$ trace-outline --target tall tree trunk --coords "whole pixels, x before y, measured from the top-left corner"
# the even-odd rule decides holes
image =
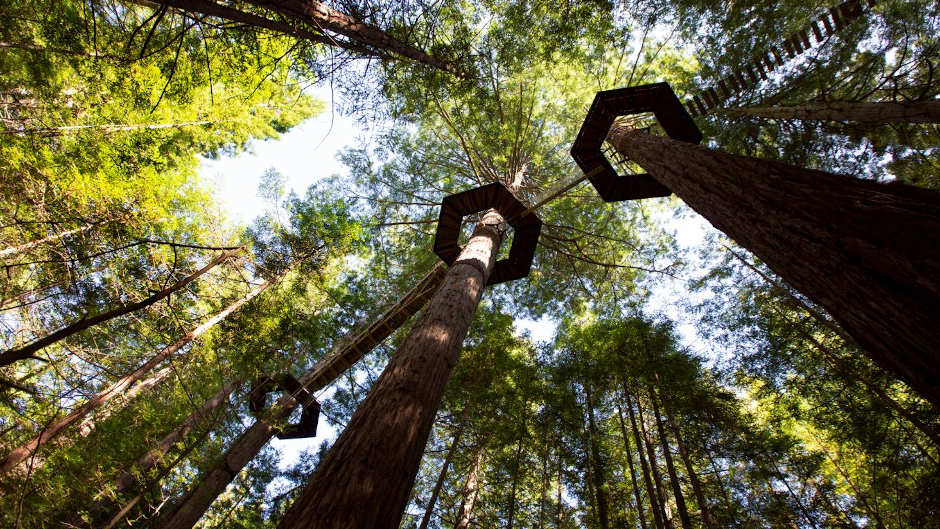
[[[678,475],[675,469],[674,463],[657,401],[655,391],[651,385],[649,388],[649,394],[659,438],[667,466],[669,476],[681,522],[684,529],[692,529],[691,519],[688,512]],[[658,374],[656,376],[657,383],[659,380]]]
[[[626,389],[626,385],[624,382],[624,395],[631,422],[632,429],[637,450],[637,454],[641,464],[645,484],[656,529],[665,529],[663,513],[656,498],[656,493],[653,486],[650,469],[643,452],[643,443],[632,404],[630,394]]]
[[[520,471],[521,464],[520,461],[523,448],[523,443],[525,436],[523,433],[519,438],[514,459],[514,466],[511,485],[506,529],[512,529],[514,522],[516,506],[516,497]]]
[[[564,506],[562,497],[563,487],[562,479],[563,481],[563,460],[561,455],[559,452],[557,474],[556,497],[556,529],[561,529],[564,521]]]
[[[621,154],[633,160],[715,226],[755,254],[787,282],[823,308],[863,347],[878,364],[900,377],[935,405],[940,405],[940,333],[936,333],[936,316],[940,309],[940,192],[899,184],[885,184],[758,159],[728,154],[680,141],[615,127],[608,138]]]
[[[815,121],[840,121],[878,123],[900,122],[921,123],[940,123],[940,100],[931,99],[919,101],[906,102],[828,102],[789,106],[753,107],[730,108],[721,110],[722,113],[732,116],[753,116],[772,119],[789,119]]]
[[[869,502],[866,496],[855,484],[848,474],[838,462],[837,456],[833,456],[830,452],[826,451],[826,456],[839,472],[845,482],[849,485],[853,492],[856,499],[860,501],[864,507],[867,514],[875,521],[875,525],[877,529],[883,529],[886,527],[882,518],[877,510]],[[813,437],[816,438],[815,434]]]
[[[656,490],[665,528],[670,529],[674,527],[671,510],[668,505],[666,492],[663,483],[661,474],[655,453],[654,443],[650,434],[647,428],[642,407],[638,397],[636,400],[637,413],[637,417],[644,440],[651,472]]]
[[[41,245],[70,236],[75,234],[84,232],[98,225],[98,222],[90,222],[76,228],[57,233],[16,246],[6,248],[0,251],[0,258],[18,254]]]
[[[818,521],[815,516],[806,508],[801,499],[792,488],[786,478],[786,474],[780,471],[780,470],[776,463],[771,460],[771,463],[780,480],[783,484],[803,515],[813,528],[814,529],[819,529]]]
[[[142,455],[130,469],[124,472],[108,486],[99,491],[93,503],[84,509],[91,520],[90,527],[98,527],[104,525],[107,520],[111,520],[113,527],[116,515],[118,523],[142,498],[142,494],[138,494],[124,505],[115,516],[114,511],[121,499],[120,494],[130,490],[142,483],[140,479],[162,464],[165,456],[175,445],[185,439],[193,430],[202,426],[221,407],[228,402],[229,396],[243,384],[239,379],[228,383],[204,402],[202,406],[195,410],[174,429],[166,435],[152,448]],[[83,521],[76,518],[75,512],[62,514],[62,525],[80,527],[84,525]],[[197,441],[185,450],[187,454],[199,443]],[[177,461],[183,460],[178,457]]]
[[[539,504],[538,525],[538,529],[544,529],[545,509],[547,499],[548,477],[548,469],[549,451],[546,444],[546,449],[542,459],[543,464],[542,475],[541,491]]]
[[[594,470],[593,474],[595,491],[597,500],[597,505],[598,517],[601,529],[609,529],[607,497],[606,493],[604,489],[606,480],[605,475],[604,465],[601,457],[597,439],[598,434],[596,426],[594,414],[595,410],[589,385],[584,385],[587,408],[589,432],[589,440],[592,458],[594,462]]]
[[[476,452],[462,492],[461,503],[458,512],[458,517],[454,529],[468,529],[471,523],[473,510],[478,494],[480,485],[480,475],[482,468],[484,457],[484,451],[481,446]]]
[[[208,0],[159,0],[160,4],[167,5],[181,10],[203,14],[277,31],[328,45],[342,48],[368,56],[377,56],[385,58],[402,57],[459,76],[464,76],[455,66],[393,37],[382,30],[335,9],[323,3],[311,0],[249,0],[253,4],[268,9],[295,23],[288,24],[236,9]],[[335,38],[328,32],[344,36],[348,41]]]
[[[155,130],[171,128],[180,128],[189,126],[206,125],[213,123],[212,121],[203,120],[201,121],[196,121],[172,123],[138,124],[120,124],[114,123],[91,125],[77,125],[57,127],[8,129],[0,130],[0,134],[13,134],[22,135],[31,134],[46,137],[56,137],[65,135],[84,130],[93,130],[104,133],[108,133],[138,130]]]
[[[7,454],[0,464],[0,475],[7,473],[32,454],[36,453],[44,445],[55,438],[71,425],[83,419],[95,410],[106,404],[116,397],[122,394],[164,360],[170,357],[203,334],[266,289],[273,281],[265,281],[202,324],[183,336],[136,369],[113,383],[65,416],[44,428],[36,437]]]
[[[638,516],[640,523],[641,529],[647,529],[643,504],[636,475],[630,442],[624,419],[621,405],[619,400],[615,399],[624,444],[624,448],[628,465]]]
[[[303,492],[286,514],[279,527],[286,529],[398,527],[446,384],[493,266],[505,231],[502,216],[494,210],[488,210],[474,230],[473,235],[445,276],[443,283],[396,354],[392,358],[327,455],[323,460]]]
[[[427,529],[434,511],[436,502],[447,475],[453,455],[460,442],[465,428],[467,412],[466,409],[462,414],[457,430],[455,432],[451,443],[431,495],[427,505],[425,513],[419,525],[419,529]]]
[[[92,316],[84,316],[79,320],[40,339],[36,340],[17,349],[11,349],[0,354],[0,366],[4,366],[19,360],[30,358],[35,358],[35,353],[46,347],[91,327],[98,324],[152,305],[185,287],[219,264],[243,250],[242,248],[225,251],[199,270],[181,279],[169,286],[140,301]]]
[[[437,289],[446,272],[446,267],[439,261],[418,284],[376,320],[363,329],[354,329],[347,339],[342,340],[298,380],[311,394],[323,388],[389,336],[422,308]],[[153,526],[159,529],[190,529],[202,516],[216,498],[277,432],[276,428],[267,421],[259,420],[233,442],[222,456],[190,488],[186,495],[173,505],[166,507]],[[277,417],[284,418],[294,410],[298,402],[289,396],[284,396],[276,402]]]
[[[711,517],[709,506],[703,492],[701,483],[692,463],[691,457],[684,443],[679,426],[675,421],[672,414],[667,409],[666,412],[668,421],[671,426],[679,451],[682,460],[686,469],[687,474],[691,483],[702,518],[705,529],[714,529],[715,525]]]

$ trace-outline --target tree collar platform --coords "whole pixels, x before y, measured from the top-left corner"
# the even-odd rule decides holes
[[[540,219],[532,212],[526,213],[526,207],[507,189],[501,183],[493,183],[447,196],[442,201],[433,250],[449,266],[456,260],[462,249],[459,245],[459,238],[462,221],[465,216],[492,208],[497,210],[514,230],[514,235],[508,258],[497,261],[487,283],[491,285],[523,278],[529,274],[542,225]]]
[[[571,155],[582,171],[589,175],[589,180],[605,202],[613,202],[667,196],[672,192],[647,174],[619,175],[602,152],[602,146],[616,117],[652,112],[660,125],[669,137],[678,140],[697,144],[701,142],[702,134],[669,85],[665,82],[603,91],[597,93],[571,149]],[[600,168],[594,175],[589,173]]]

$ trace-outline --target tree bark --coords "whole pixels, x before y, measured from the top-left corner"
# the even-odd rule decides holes
[[[922,101],[906,102],[830,102],[788,106],[727,108],[720,111],[730,116],[753,116],[771,119],[788,119],[812,121],[830,121],[880,123],[900,122],[919,123],[940,123],[940,100],[931,99]]]
[[[447,273],[441,286],[405,340],[316,471],[304,491],[288,511],[279,526],[284,529],[319,528],[398,528],[444,389],[495,261],[504,234],[503,219],[496,210],[488,210],[476,227],[471,238]]]
[[[647,428],[642,407],[638,397],[636,401],[637,411],[637,417],[644,440],[652,476],[656,491],[664,525],[666,529],[673,529],[674,526],[671,511],[667,503],[667,498],[656,456],[652,438]]]
[[[659,506],[651,478],[651,474],[649,466],[643,452],[643,443],[631,401],[630,394],[626,389],[626,385],[624,383],[624,395],[631,422],[632,429],[637,450],[637,454],[640,461],[643,473],[645,487],[647,491],[651,509],[653,513],[654,523],[657,529],[664,529],[663,513]]]
[[[350,333],[350,338],[341,341],[300,378],[299,382],[311,393],[319,391],[389,336],[423,307],[443,279],[446,269],[442,263],[438,263],[417,285],[370,325],[361,330],[357,329]],[[222,456],[190,488],[186,495],[172,506],[167,506],[154,524],[157,529],[190,529],[202,516],[216,498],[277,432],[276,428],[267,421],[259,420],[233,442]],[[285,394],[275,405],[275,416],[282,419],[289,415],[299,403],[290,396]]]
[[[108,133],[137,130],[155,130],[171,128],[179,128],[188,126],[205,125],[213,123],[212,121],[203,120],[199,121],[159,124],[117,124],[113,123],[92,125],[78,125],[57,127],[35,128],[26,128],[8,129],[0,130],[0,134],[11,134],[22,135],[31,134],[46,137],[57,137],[83,130],[93,130],[104,133]]]
[[[562,497],[563,487],[562,479],[563,461],[561,454],[559,454],[558,461],[556,493],[556,502],[557,506],[556,513],[556,529],[561,529],[564,521],[564,506]]]
[[[446,455],[440,472],[427,505],[425,513],[419,525],[419,529],[427,529],[431,519],[437,499],[447,475],[453,455],[460,442],[464,431],[466,418],[466,412],[464,412]]]
[[[84,232],[98,225],[98,222],[88,223],[76,228],[57,233],[35,240],[14,247],[10,247],[0,250],[0,257],[5,257],[18,254],[33,248],[47,243],[56,240],[76,234]]]
[[[520,460],[523,447],[524,434],[519,438],[515,455],[511,489],[510,490],[510,498],[507,517],[507,524],[506,529],[513,529],[516,506],[516,498],[520,468]]]
[[[600,454],[597,438],[597,430],[594,415],[594,407],[590,387],[586,385],[584,387],[588,416],[589,436],[589,440],[592,458],[594,462],[594,470],[593,475],[595,492],[597,500],[598,519],[600,524],[601,529],[609,529],[609,517],[606,493],[604,487],[606,481],[604,467]]]
[[[669,476],[681,522],[684,529],[692,529],[691,521],[682,491],[680,482],[675,467],[659,408],[655,391],[651,385],[648,389],[658,435],[666,463]],[[656,379],[658,383],[659,378],[657,374]]]
[[[0,475],[7,473],[51,440],[55,438],[71,425],[81,420],[116,397],[122,394],[160,363],[171,356],[196,339],[267,288],[273,281],[265,281],[202,324],[183,336],[136,369],[118,380],[65,416],[44,428],[36,437],[7,454],[0,464]]]
[[[239,248],[224,252],[199,270],[181,279],[169,286],[140,301],[126,305],[122,307],[92,316],[84,316],[79,320],[40,339],[36,340],[17,349],[11,349],[0,354],[0,366],[4,366],[19,360],[30,358],[35,358],[35,353],[46,347],[100,323],[150,306],[168,297],[173,293],[185,287],[219,264],[243,250]]]
[[[640,522],[641,529],[647,529],[644,511],[633,459],[632,452],[620,402],[618,400],[616,403],[625,451],[637,509],[638,515]]]
[[[473,462],[465,484],[463,490],[461,503],[458,512],[458,519],[453,529],[468,529],[472,519],[473,508],[479,491],[479,475],[481,471],[484,457],[484,452],[481,447],[474,455]]]
[[[549,451],[546,445],[546,449],[542,459],[543,466],[542,471],[542,478],[540,499],[539,503],[538,526],[537,524],[538,529],[544,529],[545,509],[547,499],[548,477],[548,467]]]
[[[124,472],[108,486],[99,491],[93,503],[85,509],[91,520],[91,527],[101,527],[107,519],[112,521],[107,525],[113,527],[135,505],[143,498],[140,493],[124,504],[117,514],[113,514],[115,508],[119,505],[120,494],[132,489],[142,483],[140,479],[162,463],[165,455],[195,429],[206,423],[207,419],[228,401],[231,394],[241,386],[242,381],[233,381],[226,384],[217,392],[206,400],[202,406],[195,410],[172,431],[166,435],[151,449],[138,459],[131,469]],[[73,512],[63,514],[62,525],[79,527],[85,524]],[[185,451],[188,452],[195,448],[195,443]],[[176,458],[177,463],[182,458]]]
[[[825,310],[863,347],[877,364],[899,376],[935,405],[940,405],[940,333],[936,333],[936,314],[940,314],[940,198],[940,192],[894,183],[885,184],[712,150],[688,143],[615,127],[608,138],[620,153],[634,161],[714,225],[763,260],[778,275]]]
[[[220,18],[295,36],[325,45],[338,47],[367,56],[376,56],[382,58],[402,57],[462,77],[466,76],[453,65],[391,36],[382,30],[358,20],[323,3],[310,0],[249,0],[253,4],[272,11],[285,18],[299,23],[289,24],[219,4],[211,0],[155,0],[155,2],[182,10]],[[338,40],[326,31],[345,36],[350,41]],[[143,0],[130,0],[135,3],[148,4]]]

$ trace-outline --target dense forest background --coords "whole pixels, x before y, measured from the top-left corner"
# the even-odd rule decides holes
[[[839,27],[801,54],[783,53],[779,64],[728,91],[718,80],[743,77],[756,56],[809,27],[837,5],[821,2],[724,2],[675,0],[444,2],[298,1],[1,0],[0,10],[0,293],[0,525],[7,527],[276,527],[400,343],[444,269],[431,250],[442,197],[493,181],[511,185],[527,206],[552,198],[537,210],[544,225],[530,276],[487,288],[448,384],[401,527],[632,527],[642,529],[940,527],[940,419],[936,407],[867,358],[832,318],[732,240],[711,228],[692,246],[678,243],[676,230],[698,219],[676,196],[605,204],[587,182],[557,194],[583,175],[568,154],[596,91],[666,80],[684,103],[719,87],[722,103],[696,116],[705,146],[868,179],[938,189],[940,5],[924,0],[859,1],[860,17],[826,21]],[[347,171],[291,193],[272,159],[258,189],[244,188],[266,211],[247,226],[231,223],[199,170],[200,160],[235,156],[327,111],[350,116],[367,135],[339,154]],[[268,443],[281,427],[302,415],[295,401],[281,399],[293,414],[249,410],[252,382],[282,373],[310,384],[322,406],[318,438]],[[840,107],[901,103],[932,118],[896,119],[873,107],[858,121],[838,117]],[[517,330],[520,319],[554,323],[554,336],[541,342]],[[310,96],[315,85],[336,95],[331,106]]]

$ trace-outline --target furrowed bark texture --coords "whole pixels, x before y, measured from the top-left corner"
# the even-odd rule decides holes
[[[265,281],[195,329],[186,334],[130,373],[121,378],[62,418],[44,428],[37,436],[9,453],[0,463],[0,475],[7,473],[51,440],[55,438],[71,425],[87,416],[92,412],[129,390],[131,386],[164,360],[168,358],[199,337],[267,288],[272,281]]]
[[[354,333],[351,339],[343,340],[298,380],[308,391],[315,392],[323,388],[406,322],[425,305],[444,277],[447,268],[439,262],[420,282],[377,320],[363,330]],[[202,516],[216,498],[277,432],[276,428],[266,421],[258,420],[231,445],[222,456],[189,490],[174,506],[166,506],[154,525],[158,529],[190,529]],[[275,416],[282,419],[290,414],[298,404],[296,400],[286,395],[277,401]]]
[[[611,131],[608,139],[620,153],[637,163],[720,230],[754,253],[782,278],[827,311],[881,367],[897,375],[935,405],[940,405],[940,333],[936,329],[940,308],[940,192],[898,184],[884,184],[775,162],[733,155],[666,138],[618,128]]]
[[[447,273],[441,286],[399,350],[393,357],[324,460],[301,495],[286,514],[279,527],[286,529],[315,528],[319,529],[398,528],[444,389],[495,261],[497,250],[503,238],[502,217],[492,209],[484,215],[467,245]]]
[[[73,323],[46,336],[16,349],[6,351],[0,355],[0,367],[16,361],[33,357],[35,353],[46,347],[93,326],[106,321],[150,306],[168,297],[173,293],[185,287],[225,260],[243,250],[239,249],[225,251],[199,270],[179,280],[175,283],[138,302],[133,303],[89,317],[85,316]]]
[[[940,99],[910,102],[834,102],[789,106],[729,108],[721,111],[729,116],[753,116],[772,119],[790,119],[814,121],[842,121],[875,123],[898,122],[923,123],[940,123]]]

